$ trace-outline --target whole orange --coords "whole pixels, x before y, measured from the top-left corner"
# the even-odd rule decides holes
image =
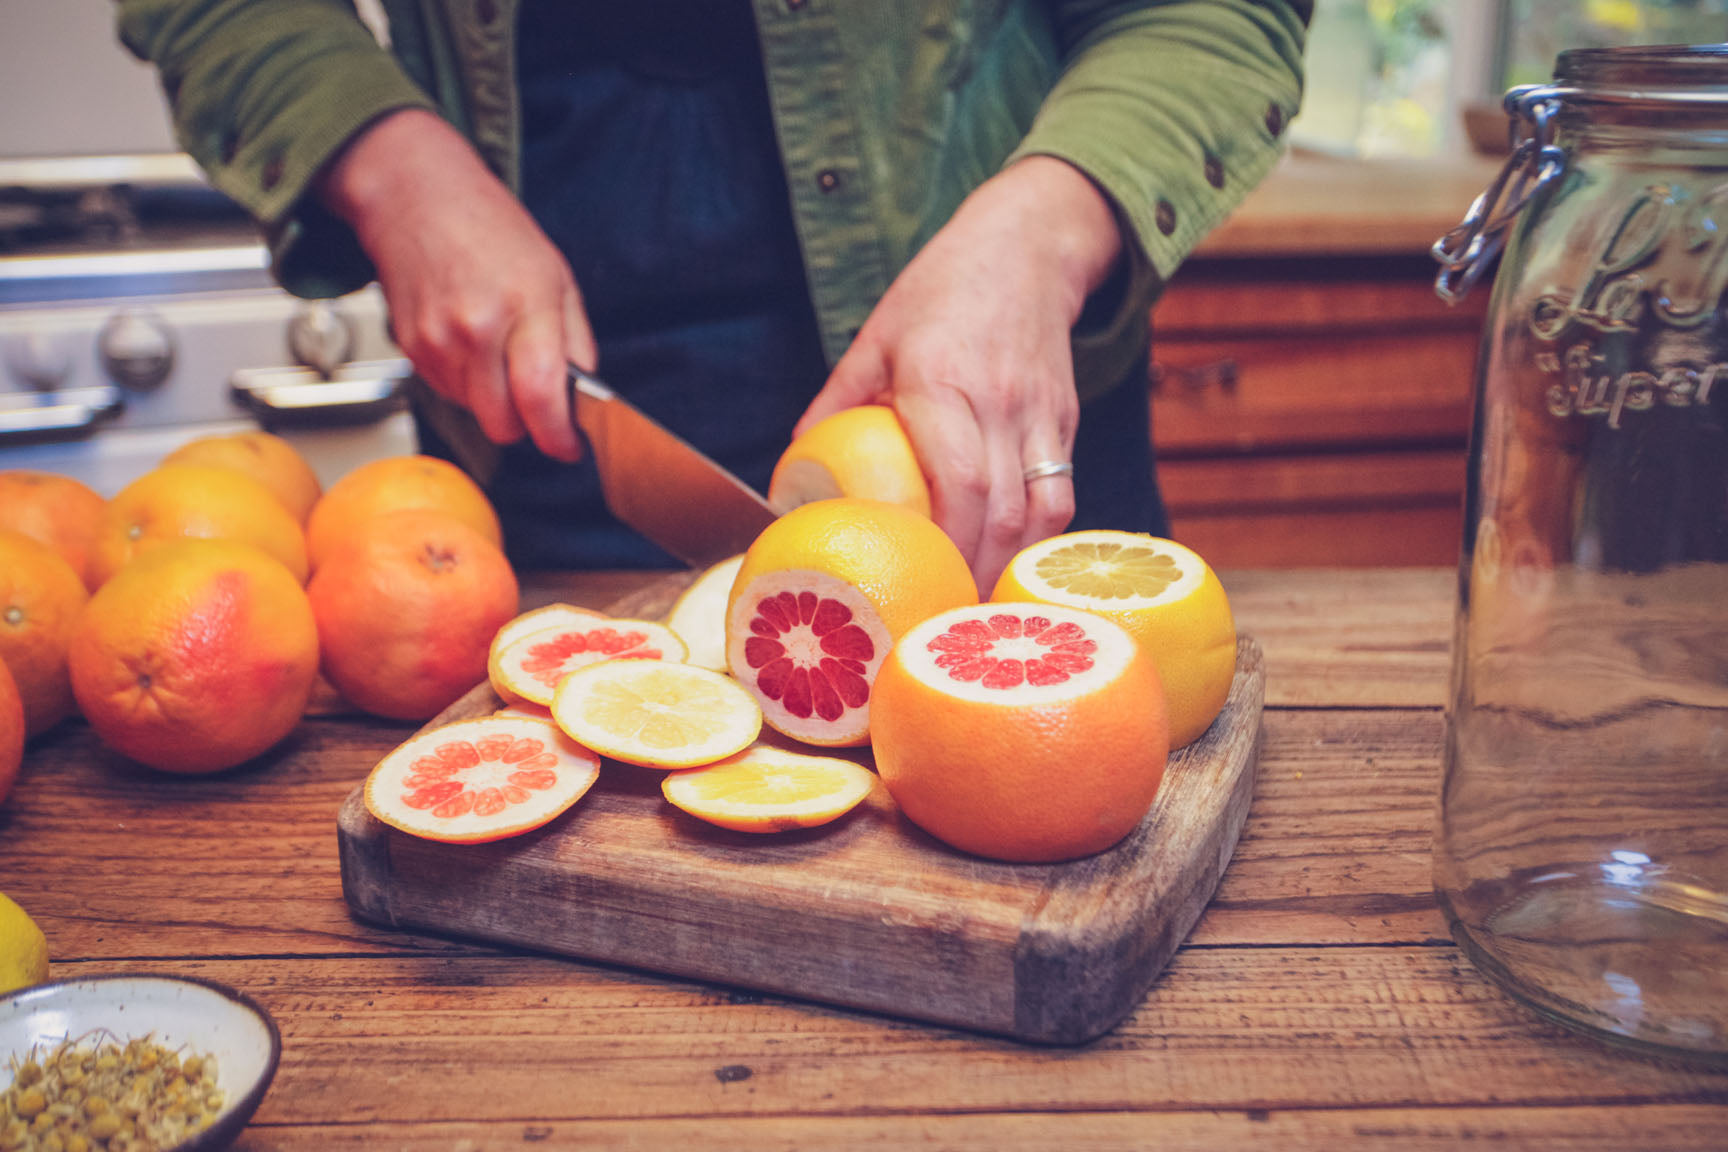
[[[0,660],[0,805],[6,801],[20,772],[25,735],[25,719],[23,707],[16,685],[4,662]]]
[[[1123,627],[1095,614],[1054,605],[991,602],[942,613],[911,629],[897,642],[877,677],[872,705],[872,744],[879,775],[905,816],[933,836],[968,853],[1017,862],[1048,862],[1090,855],[1119,842],[1145,818],[1161,783],[1168,755],[1168,727],[1161,684],[1153,658]]]
[[[352,705],[376,715],[405,721],[430,718],[487,678],[487,657],[494,634],[518,612],[519,587],[510,564],[493,542],[466,524],[436,512],[410,511],[376,517],[363,535],[322,560],[308,587],[320,638],[324,675]]]
[[[502,547],[502,531],[496,512],[478,484],[453,464],[431,456],[413,455],[375,459],[348,472],[331,485],[313,509],[307,524],[307,544],[313,570],[338,548],[369,535],[371,523],[381,515],[407,511],[435,511],[468,525],[496,547]]]
[[[725,626],[727,667],[755,695],[769,726],[792,738],[821,746],[861,745],[870,738],[870,685],[895,638],[931,614],[979,600],[972,574],[957,547],[931,519],[903,506],[870,499],[836,498],[805,503],[774,520],[748,548],[729,595]]]
[[[74,478],[53,473],[23,469],[0,471],[0,527],[21,532],[57,550],[93,591],[97,583],[89,572],[94,539],[105,501],[100,494]]]
[[[133,559],[164,543],[188,538],[229,539],[254,545],[283,564],[298,582],[304,583],[308,572],[305,538],[300,525],[263,483],[231,468],[205,464],[177,463],[161,465],[128,484],[108,502],[100,521],[92,564],[99,583],[107,581]]]
[[[24,709],[28,736],[35,737],[73,713],[75,706],[66,660],[71,634],[89,596],[80,577],[58,552],[32,538],[14,531],[0,529],[0,660],[8,664]]]
[[[289,441],[265,431],[249,431],[240,433],[199,437],[169,453],[161,463],[193,463],[232,468],[250,476],[266,486],[302,526],[322,492],[321,483],[309,463]]]
[[[86,719],[106,744],[137,761],[171,773],[208,773],[236,765],[269,749],[294,729],[306,705],[318,667],[317,630],[305,591],[282,564],[254,546],[238,541],[193,539],[163,543],[141,554],[99,589],[90,601],[73,634],[68,656],[73,688]]]

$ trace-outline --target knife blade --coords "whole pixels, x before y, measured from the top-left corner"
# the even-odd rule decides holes
[[[703,568],[742,552],[778,514],[761,495],[733,474],[632,405],[594,376],[571,364],[566,375],[574,426],[595,460],[605,502],[616,517],[667,552],[695,568]]]

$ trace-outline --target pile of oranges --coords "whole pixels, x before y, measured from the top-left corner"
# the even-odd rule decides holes
[[[181,447],[108,499],[70,477],[28,470],[0,471],[0,801],[16,779],[23,745],[77,712],[109,746],[137,761],[168,772],[199,773],[225,769],[265,752],[294,730],[324,678],[351,706],[391,719],[425,720],[484,678],[487,648],[495,631],[517,612],[517,582],[502,551],[499,520],[479,486],[452,465],[423,455],[384,458],[356,468],[324,490],[312,468],[287,440],[262,431],[202,437]]]

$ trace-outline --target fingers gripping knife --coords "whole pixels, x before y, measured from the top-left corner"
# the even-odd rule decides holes
[[[777,515],[765,499],[740,479],[633,406],[593,376],[571,365],[566,376],[575,428],[595,459],[606,505],[624,523],[690,566],[701,569],[743,551]]]

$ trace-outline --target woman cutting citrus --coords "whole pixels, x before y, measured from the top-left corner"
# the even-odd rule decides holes
[[[563,363],[589,368],[651,415],[760,489],[793,435],[842,408],[883,402],[899,415],[930,485],[933,512],[987,590],[1020,546],[1072,526],[1168,533],[1151,463],[1144,381],[1148,307],[1181,260],[1269,168],[1298,99],[1306,4],[1230,0],[1119,4],[1020,0],[883,3],[810,0],[662,0],[630,6],[501,0],[388,1],[388,49],[351,13],[319,0],[121,0],[123,39],[160,68],[184,145],[266,229],[280,281],[301,295],[333,295],[379,280],[397,339],[424,381],[414,407],[426,450],[453,458],[480,478],[500,511],[513,560],[528,567],[629,567],[668,560],[609,516],[571,426]]]

